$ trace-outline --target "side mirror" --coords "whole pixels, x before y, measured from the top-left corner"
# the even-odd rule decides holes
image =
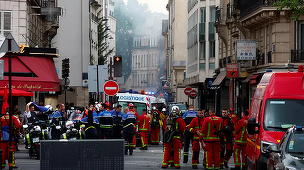
[[[281,151],[278,146],[277,144],[273,144],[269,146],[268,145],[267,152],[269,152],[280,153]]]
[[[259,132],[259,130],[256,131],[256,129],[255,131],[256,127],[259,127],[259,123],[256,123],[256,119],[254,118],[249,118],[247,124],[247,130],[248,134],[252,135],[260,133]]]

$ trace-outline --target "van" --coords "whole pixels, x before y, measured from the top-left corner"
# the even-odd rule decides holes
[[[251,114],[247,124],[247,130],[248,134],[247,141],[247,161],[248,169],[256,170],[267,169],[267,162],[269,155],[266,151],[270,145],[279,143],[285,132],[288,128],[294,125],[304,125],[304,120],[303,113],[304,109],[303,66],[299,66],[298,71],[294,72],[268,72],[264,74],[259,84],[258,85],[254,95],[251,107]]]

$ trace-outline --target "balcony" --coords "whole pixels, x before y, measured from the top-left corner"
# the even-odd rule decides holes
[[[200,23],[199,26],[199,42],[205,42],[206,41],[205,38],[205,23]]]
[[[240,16],[242,17],[263,6],[271,6],[275,3],[281,0],[242,0],[242,2],[238,4],[234,7],[240,7],[240,12],[241,10]],[[235,0],[235,2],[240,2],[240,0]]]
[[[291,50],[291,63],[304,63],[304,50]]]

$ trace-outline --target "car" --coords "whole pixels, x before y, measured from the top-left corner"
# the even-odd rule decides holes
[[[267,162],[267,169],[272,170],[276,169],[277,170],[297,170],[304,169],[304,160],[303,162],[304,156],[304,127],[300,126],[295,126],[288,129],[282,138],[279,144],[280,145],[275,144],[268,146],[267,151],[268,152],[270,156]]]
[[[178,106],[180,110],[181,114],[182,115],[188,111],[188,109],[186,105],[182,102],[177,102],[173,103],[169,103],[169,110],[170,112],[173,106]]]

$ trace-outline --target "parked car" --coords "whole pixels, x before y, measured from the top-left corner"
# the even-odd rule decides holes
[[[279,145],[275,144],[269,146],[267,150],[267,151],[270,155],[270,158],[268,160],[267,165],[267,169],[272,170],[297,170],[304,169],[304,160],[303,162],[304,156],[304,130],[302,126],[295,126],[287,130],[280,142]]]

